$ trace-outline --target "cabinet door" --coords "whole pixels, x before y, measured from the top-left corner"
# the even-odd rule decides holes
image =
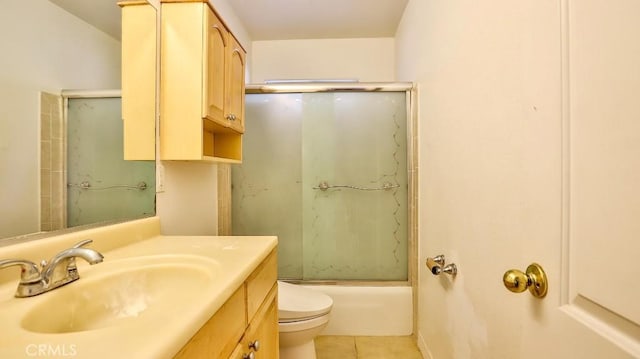
[[[229,127],[229,122],[225,117],[224,111],[225,101],[225,90],[226,72],[225,65],[229,40],[228,32],[222,22],[211,9],[205,7],[207,12],[206,17],[206,24],[205,37],[206,41],[203,61],[204,67],[204,90],[203,88],[204,100],[203,117],[219,123],[225,127]]]
[[[271,359],[279,357],[279,346],[278,317],[276,288],[275,285],[270,294],[258,313],[250,325],[242,342],[243,348],[247,353],[254,350],[256,359]]]
[[[246,359],[245,352],[244,354],[243,348],[244,348],[242,344],[238,344],[235,348],[234,350],[229,357],[229,359]]]
[[[156,13],[153,7],[149,5],[135,5],[124,3],[122,9],[122,105],[124,160],[155,160],[156,68]]]
[[[228,38],[230,47],[227,53],[227,101],[225,109],[225,115],[230,121],[230,127],[243,134],[244,130],[244,120],[245,74],[246,55],[243,49],[234,37],[231,34]]]

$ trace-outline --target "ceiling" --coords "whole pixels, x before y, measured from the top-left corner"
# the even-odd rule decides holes
[[[394,37],[397,26],[402,16],[408,0],[227,0],[244,24],[253,40],[315,39],[328,38]]]
[[[393,37],[408,0],[227,0],[245,26],[253,40],[314,39],[332,38]],[[117,0],[49,0],[115,38],[120,40],[120,9],[117,5]]]

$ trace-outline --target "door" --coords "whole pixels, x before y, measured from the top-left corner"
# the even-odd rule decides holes
[[[233,196],[232,206],[233,234],[272,233],[279,238],[278,276],[282,279],[338,281],[408,281],[408,213],[407,96],[405,91],[354,91],[350,92],[327,91],[314,93],[247,94],[247,131],[243,139],[245,161],[232,169]]]
[[[411,76],[420,81],[420,260],[417,337],[426,358],[441,359],[561,359],[640,358],[640,260],[640,68],[640,2],[632,0],[547,0],[541,1],[498,1],[477,6],[472,1],[461,5],[434,1],[410,1],[395,43],[411,44],[398,60],[403,66],[399,79]],[[502,284],[502,273],[511,268],[523,270],[534,261],[541,264],[549,279],[549,291],[543,299],[507,291]],[[432,276],[423,260],[444,253],[447,263],[458,264],[458,276]]]
[[[525,304],[530,312],[525,318],[522,358],[640,358],[640,284],[630,278],[640,277],[640,137],[640,40],[640,3],[632,0],[569,0],[564,3],[564,37],[565,42],[563,92],[562,170],[561,235],[539,238],[531,253],[531,260],[545,260],[554,274],[554,292],[544,304],[533,301]]]

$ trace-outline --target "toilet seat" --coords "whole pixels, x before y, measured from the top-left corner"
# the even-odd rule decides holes
[[[328,323],[329,319],[329,314],[325,314],[314,318],[310,319],[282,322],[284,321],[279,321],[278,325],[280,333],[299,332],[306,330],[314,329],[319,327],[324,326]]]
[[[279,323],[290,323],[316,319],[326,315],[331,309],[334,301],[327,295],[315,290],[284,282],[278,281],[278,301]]]

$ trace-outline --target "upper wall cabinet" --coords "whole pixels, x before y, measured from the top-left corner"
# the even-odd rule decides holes
[[[155,154],[156,69],[156,52],[157,48],[156,31],[156,10],[146,1],[135,0],[118,2],[121,7],[122,29],[122,73],[121,84],[124,154],[124,160],[155,160]]]
[[[246,52],[213,9],[205,1],[183,0],[168,0],[162,2],[161,36],[160,134],[160,154],[162,160],[201,160],[219,162],[240,163],[242,158],[242,134],[244,130],[244,103]]]

